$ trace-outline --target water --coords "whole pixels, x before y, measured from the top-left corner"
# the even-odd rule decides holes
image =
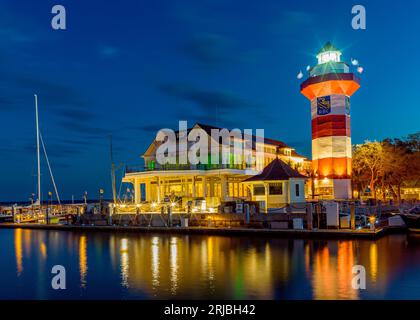
[[[89,233],[75,232],[13,229],[0,229],[0,241],[2,248],[0,259],[0,299],[193,299],[420,299],[420,239],[401,235],[392,235],[375,241],[361,240],[303,240],[233,237],[186,235]],[[63,265],[66,269],[66,290],[53,290],[51,286],[51,268],[55,265]],[[352,267],[358,264],[366,268],[366,290],[353,290],[352,285]]]

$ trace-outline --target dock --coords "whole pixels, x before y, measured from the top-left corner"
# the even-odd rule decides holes
[[[381,227],[374,230],[360,229],[362,230],[332,229],[299,230],[289,229],[263,229],[240,227],[153,227],[131,226],[107,226],[75,225],[45,224],[23,223],[19,224],[9,223],[1,223],[0,229],[16,229],[47,230],[86,232],[110,232],[133,233],[158,233],[204,235],[233,236],[248,236],[271,237],[302,238],[356,239],[377,239],[388,234],[399,233],[406,233],[408,229],[399,227]]]

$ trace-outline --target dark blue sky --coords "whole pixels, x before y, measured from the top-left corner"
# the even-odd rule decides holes
[[[419,131],[419,57],[420,5],[412,0],[398,5],[390,1],[363,1],[367,11],[367,31],[356,31],[351,28],[351,8],[354,1],[257,1],[207,0],[195,1],[131,0],[113,1],[85,0],[59,1],[67,8],[67,31],[56,31],[51,28],[51,9],[55,1],[2,0],[0,6],[0,200],[26,200],[36,185],[35,135],[33,93],[39,94],[41,128],[62,198],[80,197],[85,189],[93,197],[101,185],[110,194],[108,133],[113,133],[116,162],[130,164],[142,163],[140,157],[154,137],[157,129],[177,126],[179,120],[188,120],[190,125],[197,121],[218,126],[245,128],[265,128],[266,137],[282,140],[307,156],[311,155],[311,137],[309,103],[299,92],[299,81],[295,78],[299,70],[315,63],[315,54],[326,41],[330,40],[343,51],[343,59],[358,58],[365,70],[362,76],[362,88],[352,97],[352,137],[354,143],[389,137],[398,137]],[[43,191],[52,190],[45,167]]]

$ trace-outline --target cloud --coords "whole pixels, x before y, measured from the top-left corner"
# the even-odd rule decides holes
[[[238,59],[238,54],[235,55],[234,51],[234,47],[232,41],[225,36],[218,34],[206,33],[196,35],[182,47],[183,51],[189,56],[195,60],[202,63],[211,65],[223,63],[228,62],[232,62]]]
[[[92,112],[80,109],[71,108],[68,108],[64,109],[57,109],[53,112],[58,116],[69,120],[78,121],[82,121],[84,122],[92,120],[95,116],[96,115]]]
[[[96,136],[104,136],[111,133],[110,132],[110,131],[106,129],[95,127],[88,126],[87,124],[81,123],[77,121],[73,121],[63,120],[58,123],[60,127],[61,127],[70,131],[82,134]]]
[[[26,89],[33,93],[37,93],[40,102],[43,100],[48,107],[62,107],[69,106],[73,107],[78,106],[86,106],[87,102],[74,90],[70,87],[62,84],[54,83],[30,76],[20,75],[13,77],[13,80],[18,87]]]
[[[257,104],[237,96],[232,93],[226,91],[212,90],[206,90],[198,89],[192,86],[178,83],[179,84],[162,84],[158,85],[158,90],[162,93],[168,96],[197,106],[197,108],[179,106],[175,109],[177,113],[175,116],[179,119],[186,120],[190,123],[198,122],[225,127],[230,127],[238,125],[238,119],[243,119],[239,114],[246,112],[254,117],[261,117],[265,119],[266,115],[262,113],[263,108]]]
[[[202,90],[183,84],[162,84],[157,87],[161,92],[169,96],[193,103],[200,107],[204,111],[212,110],[215,111],[216,109],[221,113],[227,113],[236,109],[245,108],[256,107],[256,105],[238,97],[228,92],[218,91]]]
[[[89,146],[93,145],[93,142],[89,140],[79,140],[69,139],[65,139],[60,141],[62,142],[60,143],[71,145],[81,146],[81,147],[85,146]]]
[[[73,147],[69,145],[58,143],[48,143],[46,142],[45,146],[46,148],[47,154],[49,158],[68,158],[69,154],[80,154],[84,152],[86,150],[79,148]],[[36,146],[32,143],[28,143],[23,146],[23,151],[30,154],[35,154],[36,148]],[[43,153],[43,151],[41,148],[41,152]]]
[[[168,127],[161,124],[149,124],[151,125],[135,126],[130,126],[125,128],[125,129],[132,130],[140,131],[148,133],[156,133],[160,130]]]
[[[118,55],[120,52],[119,48],[111,46],[105,45],[107,46],[101,46],[99,49],[99,54],[103,57],[110,58]]]
[[[4,92],[7,92],[7,98],[0,97],[0,110],[15,110],[28,106],[28,101],[33,101],[33,94],[37,93],[39,104],[44,108],[54,109],[67,108],[82,108],[88,106],[88,101],[75,90],[71,87],[66,85],[45,80],[41,78],[24,74],[12,74],[2,70],[0,72],[0,86]]]
[[[7,44],[30,44],[34,42],[35,41],[34,37],[28,35],[28,33],[24,33],[14,28],[8,27],[0,27],[0,38],[2,39],[2,43]]]
[[[12,111],[14,106],[15,106],[16,102],[8,98],[0,97],[0,111]]]
[[[269,23],[271,31],[277,34],[288,35],[290,36],[302,31],[302,28],[309,29],[313,27],[317,20],[317,16],[314,12],[310,12],[297,10],[291,10],[287,11],[282,11],[277,19],[273,22]]]

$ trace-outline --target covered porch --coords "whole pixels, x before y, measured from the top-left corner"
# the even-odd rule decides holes
[[[224,202],[238,200],[250,200],[251,194],[249,188],[241,182],[249,177],[243,170],[238,170],[226,169],[207,171],[202,170],[168,171],[156,171],[129,173],[123,178],[123,182],[132,184],[134,187],[134,204],[138,207],[147,207],[152,211],[159,211],[161,206],[170,204],[174,211],[186,211],[190,210],[198,212],[217,212],[219,206]]]

